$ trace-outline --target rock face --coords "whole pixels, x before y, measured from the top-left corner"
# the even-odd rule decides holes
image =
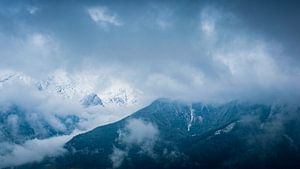
[[[33,164],[21,167],[38,168],[48,167],[59,168],[166,168],[179,168],[183,169],[192,168],[220,169],[241,168],[257,168],[261,169],[274,168],[299,168],[300,164],[300,153],[299,149],[300,143],[300,120],[299,109],[293,109],[283,106],[269,106],[261,104],[248,104],[236,102],[236,101],[221,105],[206,105],[201,103],[187,104],[181,102],[164,99],[160,99],[155,101],[150,105],[131,115],[126,118],[115,123],[99,127],[89,132],[76,136],[64,146],[69,151],[62,157],[48,159],[38,164]]]
[[[91,94],[90,94],[84,97],[81,101],[82,105],[85,107],[97,106],[98,105],[104,106],[102,101],[98,96],[97,94],[93,93]]]

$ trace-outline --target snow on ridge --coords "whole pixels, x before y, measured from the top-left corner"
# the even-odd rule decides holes
[[[30,77],[20,72],[16,72],[8,70],[4,71],[0,71],[0,89],[6,84],[11,84],[22,83],[26,85],[28,85],[32,83],[33,81],[34,80]]]
[[[218,135],[224,133],[228,133],[229,132],[235,127],[236,123],[234,122],[227,125],[227,126],[223,128],[216,131],[215,131],[214,135]]]
[[[191,105],[190,107],[190,121],[188,123],[188,130],[189,132],[191,128],[193,124],[193,123],[197,122],[202,123],[203,122],[203,118],[200,114],[198,117],[195,113],[195,111],[192,107]]]
[[[94,92],[102,100],[103,104],[114,106],[129,106],[137,104],[140,96],[142,92],[139,90],[132,87],[128,84],[124,82],[116,81],[111,81],[112,85],[102,85],[105,87],[101,88],[101,83],[106,81],[99,75],[85,73],[81,73],[72,75],[63,70],[58,70],[42,79],[36,79],[23,73],[14,71],[0,71],[0,90],[6,86],[4,85],[9,85],[17,83],[28,86],[33,87],[45,94],[59,96],[66,99],[73,99],[78,101],[78,103],[87,96]]]

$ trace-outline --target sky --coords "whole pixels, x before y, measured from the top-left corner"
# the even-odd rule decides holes
[[[163,97],[202,101],[212,101],[240,99],[240,100],[273,101],[282,100],[289,101],[297,99],[299,95],[298,89],[300,72],[299,67],[300,62],[298,45],[300,41],[299,32],[300,4],[296,1],[250,1],[242,0],[198,1],[194,0],[152,1],[123,1],[74,1],[70,0],[60,1],[17,1],[2,0],[0,4],[0,70],[15,70],[41,79],[57,70],[63,70],[71,74],[78,74],[85,72],[100,74],[123,81],[140,90],[151,99]]]

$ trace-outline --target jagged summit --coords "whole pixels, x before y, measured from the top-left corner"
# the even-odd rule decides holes
[[[41,79],[37,79],[25,74],[21,72],[11,71],[2,71],[0,74],[0,90],[8,86],[16,84],[27,86],[33,88],[41,92],[41,94],[53,95],[61,97],[65,99],[77,100],[80,104],[82,100],[87,99],[88,96],[93,93],[97,95],[101,101],[103,105],[118,106],[132,106],[136,105],[139,101],[141,91],[132,87],[125,83],[123,84],[118,81],[117,84],[113,84],[110,86],[106,86],[102,88],[98,87],[99,81],[97,81],[97,76],[86,74],[71,75],[64,71],[60,70],[52,73],[48,75]]]
[[[97,105],[104,106],[103,102],[102,101],[97,94],[93,93],[90,94],[84,97],[81,101],[81,102],[84,107],[99,106]]]

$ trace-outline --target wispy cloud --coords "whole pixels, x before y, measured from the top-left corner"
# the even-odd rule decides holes
[[[107,7],[99,6],[97,7],[92,7],[87,10],[90,17],[93,21],[101,26],[106,27],[110,25],[115,26],[121,26],[122,24],[120,20],[118,19],[117,15],[111,12]]]

